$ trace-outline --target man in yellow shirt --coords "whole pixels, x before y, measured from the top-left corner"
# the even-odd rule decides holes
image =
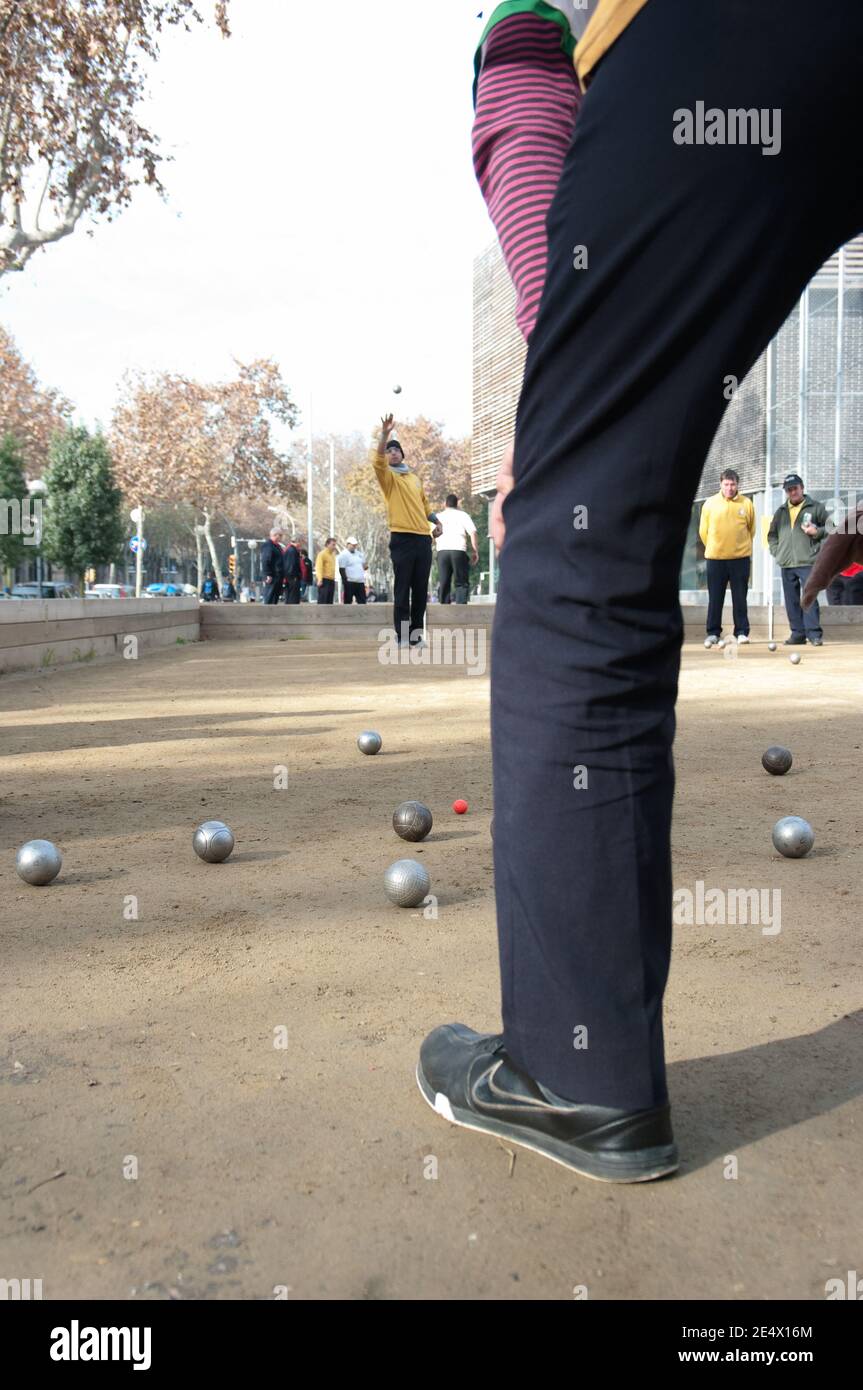
[[[389,438],[393,428],[393,415],[382,417],[381,430],[376,449],[371,454],[372,465],[384,496],[391,535],[389,548],[394,570],[394,627],[399,645],[409,642],[412,646],[425,646],[423,632],[432,559],[432,537],[442,533],[437,514],[431,511],[420,480],[408,467],[401,444]]]
[[[731,587],[735,639],[741,644],[750,642],[747,597],[755,523],[754,505],[750,499],[739,495],[739,475],[729,467],[721,475],[719,492],[703,504],[699,526],[699,536],[705,548],[709,602],[704,647],[710,648],[718,644],[721,634],[722,613],[727,587]]]
[[[315,559],[315,577],[318,590],[317,604],[330,604],[334,603],[335,583],[335,561],[336,541],[334,537],[329,537]]]

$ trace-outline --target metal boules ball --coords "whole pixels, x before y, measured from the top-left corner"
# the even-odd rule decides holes
[[[35,886],[43,886],[53,881],[59,873],[62,866],[62,854],[52,842],[42,839],[37,839],[26,843],[18,850],[16,858],[16,870],[23,881]]]
[[[792,652],[789,657],[790,662],[796,665],[800,663],[802,658],[800,653],[796,652]]]
[[[400,394],[402,390],[401,385],[396,384],[393,388],[394,394]]]
[[[809,823],[803,818],[796,816],[787,816],[776,822],[772,832],[773,845],[784,857],[801,858],[808,854],[814,845],[814,833]]]
[[[370,755],[375,755],[380,751],[382,744],[381,736],[376,731],[364,731],[358,736],[357,743],[358,748],[363,754]]]
[[[395,831],[402,839],[415,842],[424,839],[432,829],[433,819],[430,809],[422,803],[415,801],[407,801],[400,804],[393,813],[393,827]]]
[[[769,641],[767,645],[768,645],[768,650],[772,652],[777,650],[777,643],[773,641]]]
[[[385,874],[385,889],[388,899],[396,905],[409,908],[419,906],[429,894],[430,886],[430,877],[425,867],[416,860],[402,859],[391,864]]]
[[[767,772],[773,775],[783,775],[790,769],[793,759],[790,750],[782,746],[771,746],[762,755],[762,765]]]
[[[193,847],[197,855],[207,863],[220,863],[225,861],[233,851],[235,843],[233,832],[225,823],[217,820],[210,820],[198,826],[193,835]]]

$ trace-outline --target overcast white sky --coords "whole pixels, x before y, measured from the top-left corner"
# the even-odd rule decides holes
[[[472,53],[483,24],[479,5],[457,0],[366,0],[361,5],[347,0],[232,0],[232,39],[226,42],[212,29],[166,39],[145,117],[176,161],[165,170],[167,205],[146,189],[113,225],[98,225],[91,239],[82,229],[33,258],[22,274],[0,280],[0,318],[42,380],[71,397],[85,423],[108,422],[120,377],[126,368],[169,369],[211,380],[229,374],[232,359],[274,355],[304,412],[311,389],[315,432],[369,430],[383,409],[396,405],[397,417],[426,413],[453,434],[469,433],[471,421],[471,275],[473,258],[494,236],[473,177],[470,156]]]

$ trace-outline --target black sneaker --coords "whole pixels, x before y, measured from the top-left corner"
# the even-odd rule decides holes
[[[559,1097],[518,1069],[507,1056],[501,1035],[481,1035],[459,1023],[437,1027],[422,1044],[416,1078],[423,1096],[436,1112],[451,1122],[523,1146],[587,1177],[613,1182],[638,1182],[658,1178],[677,1170],[679,1159],[671,1128],[669,1105],[648,1110],[628,1111],[575,1103]]]
[[[808,639],[810,644],[816,647],[819,647],[823,645],[823,639],[819,637],[816,637]]]
[[[805,636],[800,636],[792,635],[785,639],[783,645],[806,645],[806,640]]]

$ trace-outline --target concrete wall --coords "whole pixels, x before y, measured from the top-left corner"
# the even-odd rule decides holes
[[[179,598],[72,600],[0,600],[0,673],[31,669],[42,669],[69,662],[89,661],[95,658],[123,654],[125,637],[135,636],[140,650],[176,644],[177,640],[197,641],[200,634],[199,605],[196,597]]]
[[[392,605],[387,602],[364,605],[325,605],[201,604],[201,636],[206,639],[224,640],[237,639],[278,640],[364,640],[376,642],[379,631],[392,628]],[[465,626],[490,629],[494,613],[494,605],[431,605],[427,609],[429,627],[455,628]]]

